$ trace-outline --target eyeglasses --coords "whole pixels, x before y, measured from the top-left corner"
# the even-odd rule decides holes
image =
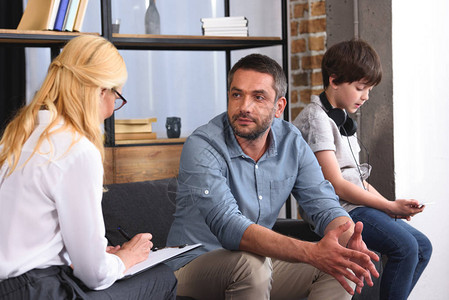
[[[122,108],[127,102],[127,101],[118,91],[113,88],[111,90],[116,93],[116,95],[121,99],[117,99],[116,98],[115,103],[114,111],[116,111]]]

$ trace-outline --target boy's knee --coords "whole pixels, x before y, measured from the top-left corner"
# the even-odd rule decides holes
[[[419,244],[419,257],[420,261],[429,261],[432,254],[433,249],[432,245],[430,241],[426,236],[425,239],[420,241]]]
[[[402,260],[418,260],[418,259],[419,246],[415,239],[409,239],[411,240],[403,241],[403,244],[398,247],[396,252],[398,253],[395,256]]]

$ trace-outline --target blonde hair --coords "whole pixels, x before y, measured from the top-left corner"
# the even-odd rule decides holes
[[[123,86],[127,78],[127,70],[123,59],[112,43],[99,36],[83,35],[75,38],[68,42],[61,52],[50,64],[47,75],[41,87],[30,104],[22,108],[13,120],[8,124],[0,141],[0,168],[6,161],[9,166],[8,176],[16,169],[23,146],[35,128],[37,115],[39,110],[44,109],[51,111],[50,123],[40,136],[32,156],[38,150],[44,140],[50,141],[51,135],[61,130],[72,130],[73,132],[85,137],[96,146],[104,159],[104,152],[103,139],[100,127],[101,122],[100,115],[100,94],[102,88],[110,89]],[[65,126],[58,130],[52,130],[62,117]],[[77,141],[74,134],[72,145]]]

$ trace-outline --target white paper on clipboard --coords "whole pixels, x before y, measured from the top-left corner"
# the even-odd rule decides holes
[[[168,247],[160,249],[156,251],[151,251],[147,259],[135,265],[130,268],[124,273],[124,277],[131,276],[142,271],[150,268],[171,258],[191,250],[196,248],[202,246],[202,244],[192,244],[194,245],[189,245],[181,247]]]

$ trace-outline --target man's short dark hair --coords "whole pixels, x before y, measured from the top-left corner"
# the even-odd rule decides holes
[[[232,68],[229,73],[228,78],[228,90],[229,90],[233,79],[234,73],[239,69],[251,70],[271,75],[273,78],[274,84],[273,88],[276,93],[276,100],[280,98],[285,96],[287,89],[287,82],[285,74],[281,66],[274,60],[267,56],[260,54],[250,54],[240,59]]]
[[[375,50],[365,41],[357,39],[341,42],[334,45],[327,50],[323,57],[322,64],[322,73],[324,89],[326,89],[329,85],[329,77],[334,77],[334,83],[338,85],[342,83],[350,83],[362,80],[368,85],[376,86],[380,83],[382,76],[382,69],[379,56]]]

